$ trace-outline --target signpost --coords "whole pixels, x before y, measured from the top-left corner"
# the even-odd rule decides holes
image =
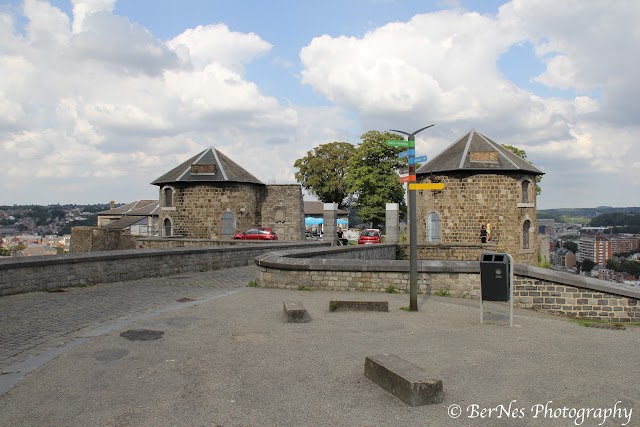
[[[399,140],[387,140],[386,143],[387,146],[398,147],[414,147],[415,145],[415,141],[414,144],[410,144],[411,142],[412,141]]]
[[[416,209],[416,196],[415,191],[409,188],[408,200],[409,210],[410,232],[410,305],[409,307],[410,311],[418,311],[417,298],[417,232]],[[409,169],[408,182],[415,182],[415,135],[420,132],[435,125],[429,125],[411,133],[397,130],[391,130],[408,136],[408,141],[388,140],[386,142],[387,146],[402,147],[411,147],[407,154]]]
[[[428,156],[425,155],[421,156],[415,157],[415,163],[423,163],[427,161],[427,157]]]
[[[445,188],[445,185],[442,183],[410,183],[409,186],[409,190],[441,190]]]

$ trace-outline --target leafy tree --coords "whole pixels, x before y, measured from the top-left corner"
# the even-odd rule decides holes
[[[388,132],[370,131],[361,136],[362,142],[355,148],[355,155],[351,158],[346,179],[349,185],[349,191],[355,194],[357,198],[354,204],[359,211],[359,215],[362,220],[377,225],[385,221],[386,203],[399,203],[401,216],[406,213],[405,192],[403,186],[399,180],[397,170],[406,165],[406,159],[399,159],[398,154],[404,149],[399,147],[391,147],[386,145],[386,139],[403,139],[402,136]]]
[[[333,142],[321,145],[310,151],[302,158],[295,161],[294,165],[298,170],[295,174],[296,179],[304,188],[324,203],[338,203],[340,209],[348,205],[350,193],[346,179],[350,159],[355,154],[355,148],[352,144],[345,142]]]
[[[618,271],[619,267],[619,262],[616,261],[616,260],[612,258],[606,261],[606,268],[610,270]]]
[[[572,241],[567,241],[563,243],[563,248],[565,248],[569,250],[575,254],[578,250],[578,244]]]
[[[581,271],[588,272],[590,272],[596,265],[596,264],[593,260],[586,258],[582,263],[581,267]]]
[[[523,150],[513,146],[505,144],[502,144],[503,147],[517,155],[524,160],[531,164],[532,164],[527,158],[526,152]],[[537,175],[536,178],[536,193],[537,195],[541,194],[541,188],[539,184],[540,184],[542,177],[541,175]]]

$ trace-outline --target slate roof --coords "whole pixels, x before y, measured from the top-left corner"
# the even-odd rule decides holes
[[[104,228],[115,229],[123,229],[130,226],[135,224],[138,222],[146,220],[146,217],[136,216],[125,216],[121,218],[108,224],[103,226]]]
[[[417,170],[415,174],[426,174],[459,171],[491,172],[502,171],[508,171],[513,172],[520,171],[536,175],[544,175],[541,171],[509,150],[478,132],[472,130],[452,144]]]
[[[96,213],[99,215],[142,215],[146,216],[154,214],[157,214],[157,211],[159,203],[157,200],[140,200],[112,209]]]
[[[260,184],[265,185],[251,174],[213,147],[209,148],[191,158],[175,168],[153,181],[151,184],[160,186],[164,184],[188,182],[234,182]],[[205,168],[215,165],[214,169],[214,173],[192,173],[192,165],[199,165]]]

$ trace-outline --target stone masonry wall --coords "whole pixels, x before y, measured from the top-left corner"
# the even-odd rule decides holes
[[[606,320],[614,322],[640,322],[640,310],[637,299],[615,295],[595,290],[583,289],[551,282],[523,277],[518,277],[514,284],[514,299],[518,306],[573,317]]]
[[[514,282],[514,306],[532,309],[555,314],[614,322],[640,322],[639,291],[624,286],[589,278],[522,265],[516,264]],[[340,252],[328,248],[314,250],[311,258],[303,258],[305,250],[294,254],[266,255],[259,264],[257,286],[290,289],[297,289],[300,285],[320,290],[383,292],[391,286],[401,292],[409,293],[409,261],[397,261],[390,259],[365,260],[354,263],[345,259],[332,259],[322,255],[323,250],[333,258],[339,258],[342,253],[346,256],[348,251]],[[417,282],[420,293],[432,293],[439,290],[446,291],[453,297],[479,299],[481,286],[479,261],[419,261]]]
[[[302,189],[300,185],[296,184],[294,185],[267,185],[265,190],[261,208],[262,226],[273,228],[278,236],[279,240],[291,240],[296,241],[305,239],[304,212],[304,207]]]
[[[487,252],[497,252],[497,247],[493,244],[469,243],[449,244],[442,243],[440,244],[434,244],[418,245],[417,258],[423,260],[475,261],[480,260],[481,254]],[[407,258],[409,255],[409,245],[403,245]]]
[[[482,224],[491,223],[491,239],[497,244],[496,251],[511,253],[515,261],[531,265],[537,265],[537,216],[535,204],[535,179],[534,175],[512,174],[471,174],[467,172],[461,172],[448,175],[430,176],[421,182],[441,182],[446,185],[443,191],[417,191],[418,244],[427,242],[426,221],[430,212],[436,211],[440,215],[441,243],[480,243],[480,232]],[[524,178],[532,182],[529,198],[530,203],[525,204],[521,203],[521,183]],[[531,229],[529,237],[529,249],[523,249],[522,240],[522,227],[525,219],[531,220]]]
[[[72,227],[71,233],[70,248],[71,253],[99,251],[107,251],[128,249],[132,249],[136,247],[135,243],[131,235],[123,233],[121,230],[82,226],[84,227]]]
[[[310,247],[329,246],[324,243],[295,242],[297,243],[281,243],[240,245],[216,247],[200,247],[165,249],[144,249],[92,252],[51,256],[40,256],[0,259],[0,296],[27,292],[48,290],[76,286],[84,286],[102,283],[135,280],[144,278],[168,276],[188,272],[243,266],[253,263],[254,258],[270,251]]]
[[[261,224],[261,215],[260,206],[261,194],[264,187],[260,185],[232,183],[218,183],[214,186],[208,183],[174,186],[173,207],[161,207],[160,213],[159,224],[163,226],[165,218],[170,218],[172,222],[174,235],[181,235],[194,238],[215,239],[221,239],[222,223],[222,215],[228,211],[234,215],[236,223],[235,230],[240,231],[249,227]]]

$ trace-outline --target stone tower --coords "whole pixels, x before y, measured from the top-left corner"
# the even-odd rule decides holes
[[[221,240],[228,239],[237,232],[252,226],[273,227],[281,240],[304,240],[304,213],[302,191],[300,185],[266,185],[213,147],[210,147],[155,180],[151,183],[159,186],[160,202],[159,224],[162,236],[183,236],[192,238],[215,239]]]
[[[430,245],[447,244],[480,244],[481,226],[489,224],[490,239],[486,244],[486,250],[510,253],[516,262],[533,265],[537,264],[537,249],[536,176],[544,174],[531,164],[473,129],[415,172],[418,182],[445,183],[443,191],[417,191],[417,205],[418,243]]]

